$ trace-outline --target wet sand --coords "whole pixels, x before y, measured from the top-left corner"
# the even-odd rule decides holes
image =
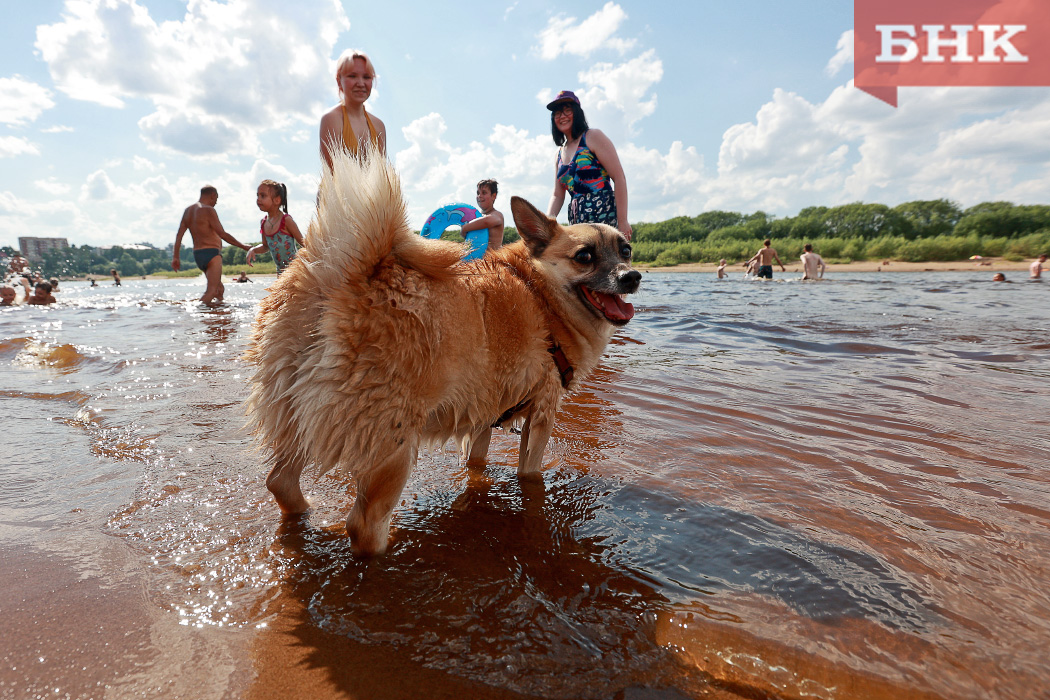
[[[1005,272],[1009,271],[1024,272],[1026,277],[1032,259],[1018,262],[1008,261],[1002,258],[985,258],[979,263],[970,260],[954,261],[913,262],[895,261],[856,261],[848,263],[827,263],[827,274],[850,272],[913,272],[936,271],[980,271]],[[718,267],[718,263],[690,263],[674,266],[656,266],[644,263],[635,263],[637,269],[665,272],[691,272],[714,273]],[[252,282],[267,285],[277,277],[275,273],[248,274]],[[787,272],[782,274],[802,274],[801,262],[795,261],[790,263],[784,262]],[[730,264],[725,268],[728,273],[744,274],[745,266],[741,264]],[[153,280],[170,279],[174,278],[167,275],[147,275],[146,279]],[[236,276],[223,275],[224,284],[237,283]],[[87,277],[73,279],[69,281],[86,281]],[[774,266],[774,273],[779,272],[779,267]]]
[[[979,271],[1000,272],[1017,271],[1027,273],[1032,261],[1011,262],[1000,258],[987,258],[978,263],[968,260],[950,262],[938,261],[934,262],[872,261],[858,261],[847,263],[828,263],[826,275],[845,272],[914,272],[937,271]],[[706,272],[715,273],[718,263],[688,263],[669,267],[660,267],[643,264],[636,264],[637,268],[655,271],[680,272]],[[780,271],[779,266],[774,265],[774,273],[802,275],[802,264],[797,261],[790,263],[785,261],[786,273]],[[744,274],[745,266],[741,264],[732,264],[725,267],[728,273]]]

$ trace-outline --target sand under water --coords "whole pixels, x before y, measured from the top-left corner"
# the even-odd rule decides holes
[[[4,446],[0,481],[0,698],[861,698],[1040,698],[1050,684],[1050,506],[1050,320],[1050,283],[993,284],[986,269],[954,272],[837,273],[825,282],[716,280],[712,275],[647,273],[635,301],[638,316],[614,338],[600,369],[562,409],[541,486],[516,480],[516,436],[496,434],[488,468],[471,473],[450,450],[423,453],[396,515],[390,552],[370,562],[354,559],[341,526],[353,494],[329,477],[306,483],[314,508],[307,518],[283,521],[264,488],[260,455],[241,425],[249,369],[240,359],[265,284],[227,285],[227,306],[212,310],[197,305],[201,280],[126,280],[121,288],[63,283],[56,307],[0,309],[0,366]]]

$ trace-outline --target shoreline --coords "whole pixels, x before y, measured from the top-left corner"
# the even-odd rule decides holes
[[[827,274],[846,272],[937,272],[947,271],[1006,272],[1010,271],[1027,273],[1032,260],[1014,262],[998,258],[986,258],[978,262],[969,260],[955,261],[908,262],[900,261],[856,261],[848,263],[827,263]],[[716,273],[718,263],[686,263],[674,266],[657,266],[646,263],[635,263],[634,268],[645,272]],[[110,278],[91,275],[65,278],[59,277],[59,281],[86,282],[89,277],[94,277],[101,287],[112,283]],[[785,265],[786,271],[782,272],[774,265],[774,274],[802,274],[802,263],[797,261]],[[193,279],[203,276],[202,272],[194,276],[180,275],[148,274],[144,278],[149,280],[182,278]],[[741,263],[733,263],[726,266],[727,274],[744,274],[745,266]],[[276,278],[276,273],[263,272],[254,274],[249,273],[249,278]],[[222,280],[236,282],[236,276],[224,273]],[[143,279],[143,276],[128,276],[128,280]]]
[[[881,261],[856,261],[848,263],[827,263],[826,275],[838,272],[932,272],[950,271],[999,272],[1017,271],[1027,273],[1032,261],[1013,262],[998,258],[987,258],[978,262],[967,260],[948,262],[943,261],[925,262]],[[718,263],[687,263],[675,266],[655,266],[638,262],[634,267],[640,270],[652,272],[666,272],[715,273]],[[785,264],[786,272],[781,272],[778,266],[774,265],[774,274],[802,274],[802,263],[797,261]],[[726,273],[742,275],[746,267],[741,263],[727,265]]]

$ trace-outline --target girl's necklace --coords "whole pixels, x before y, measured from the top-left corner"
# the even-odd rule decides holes
[[[266,223],[267,225],[267,229],[271,231],[270,236],[277,232],[279,225],[280,217],[275,218],[267,215]],[[279,223],[274,224],[275,221]]]

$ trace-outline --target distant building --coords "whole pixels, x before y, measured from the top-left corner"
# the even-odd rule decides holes
[[[122,244],[96,247],[98,251],[108,251],[115,247],[118,247],[124,250],[135,250],[139,251],[148,250],[157,250],[156,247],[147,243],[142,244]]]
[[[18,237],[19,245],[22,256],[31,261],[38,261],[42,260],[46,251],[56,249],[69,248],[67,238]]]

